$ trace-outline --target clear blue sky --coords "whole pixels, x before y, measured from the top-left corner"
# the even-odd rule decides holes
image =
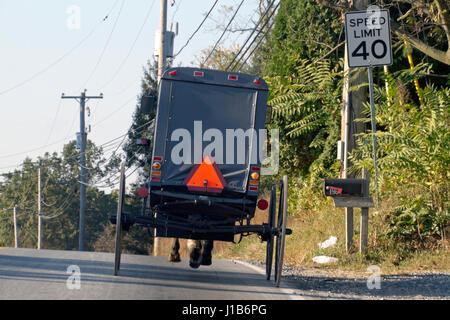
[[[61,152],[63,144],[75,138],[75,133],[79,131],[79,109],[77,100],[60,99],[62,91],[67,95],[78,95],[91,74],[90,78],[85,87],[88,95],[104,94],[104,100],[92,100],[87,103],[91,110],[91,116],[86,119],[92,130],[87,136],[98,145],[124,134],[130,126],[140,88],[142,69],[148,59],[152,59],[155,32],[159,27],[160,0],[125,0],[119,17],[122,0],[38,0],[0,0],[0,106],[1,110],[0,125],[0,173],[12,170],[28,156],[34,159],[46,152]],[[182,46],[197,27],[215,0],[175,0],[175,4],[171,7],[172,0],[168,0],[168,28],[172,20],[179,23],[179,35],[175,39],[175,53]],[[195,56],[203,49],[214,44],[222,32],[215,29],[217,22],[227,22],[233,12],[228,11],[224,17],[224,5],[237,7],[239,0],[220,0],[209,19],[175,61],[175,65],[190,66]],[[237,23],[244,25],[252,18],[256,19],[257,0],[246,0],[236,18]],[[119,73],[107,86],[103,87],[114,75],[127,55],[151,7],[151,12],[131,54]],[[80,29],[69,28],[68,23],[73,15],[66,10],[73,5],[80,8]],[[242,43],[248,34],[228,33],[225,44]],[[87,39],[68,55],[63,56],[83,40]],[[106,48],[98,66],[92,74],[107,43]],[[101,22],[109,11],[109,18]],[[46,72],[39,73],[54,63]],[[50,144],[47,148],[39,148]]]

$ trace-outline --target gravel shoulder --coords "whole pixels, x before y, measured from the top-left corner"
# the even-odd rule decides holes
[[[283,275],[282,279],[283,287],[288,288],[295,294],[301,295],[310,299],[337,299],[390,300],[450,300],[450,273],[437,273],[427,272],[393,275],[380,275],[378,289],[375,274],[375,270],[366,274],[350,273],[345,271],[333,270],[333,271],[314,268],[305,268],[288,265],[283,265]],[[245,262],[264,269],[265,271],[265,262],[259,261],[251,261],[245,260]]]

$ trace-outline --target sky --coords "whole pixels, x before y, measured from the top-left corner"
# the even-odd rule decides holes
[[[153,59],[155,32],[159,29],[160,4],[159,0],[15,0],[0,0],[0,173],[12,171],[20,165],[27,156],[35,160],[46,152],[61,152],[64,144],[74,139],[79,131],[79,103],[72,99],[61,99],[61,94],[77,96],[85,89],[87,95],[96,96],[103,92],[103,99],[90,100],[86,104],[90,111],[85,124],[91,128],[87,138],[99,145],[125,134],[130,126],[140,90],[140,81],[146,61]],[[214,45],[222,31],[216,28],[217,24],[226,24],[234,13],[223,6],[237,7],[241,0],[219,0],[210,17],[174,61],[174,66],[190,66],[203,49]],[[167,27],[178,22],[179,27],[174,46],[175,53],[182,47],[198,26],[213,4],[215,0],[168,0]],[[256,13],[258,0],[245,0],[235,19],[236,24],[251,27],[251,19],[258,20]],[[228,33],[224,37],[225,46],[243,43],[249,33]]]

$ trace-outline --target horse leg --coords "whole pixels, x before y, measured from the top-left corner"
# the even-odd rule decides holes
[[[198,268],[200,266],[201,258],[201,253],[202,245],[200,240],[193,240],[189,239],[187,242],[187,246],[190,254],[190,261],[189,263],[190,267],[194,268]]]
[[[201,259],[201,265],[211,265],[212,263],[212,253],[211,255],[213,248],[213,240],[206,240],[204,243]]]
[[[180,245],[179,243],[179,239],[177,238],[175,238],[173,242],[172,249],[172,250],[168,258],[169,262],[180,262],[181,260],[179,252]]]

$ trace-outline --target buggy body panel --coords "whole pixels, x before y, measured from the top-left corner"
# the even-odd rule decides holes
[[[161,176],[159,181],[151,181],[151,187],[164,187],[181,190],[186,190],[185,180],[195,164],[201,163],[204,151],[213,149],[213,145],[222,146],[222,154],[214,153],[213,157],[226,182],[225,193],[240,193],[244,195],[248,192],[249,169],[251,165],[259,167],[263,141],[258,141],[259,130],[264,128],[267,96],[267,86],[261,79],[245,74],[232,74],[237,76],[239,80],[227,80],[230,73],[222,71],[190,68],[174,68],[166,71],[162,77],[159,95],[157,117],[154,138],[153,156],[157,156],[162,158]],[[189,151],[180,152],[180,145],[183,141],[189,145]],[[193,72],[202,72],[204,77],[195,77]],[[217,133],[223,137],[222,141],[216,141]],[[254,83],[255,78],[262,84],[258,85]],[[177,75],[170,75],[174,70]],[[187,134],[189,139],[185,139]]]

